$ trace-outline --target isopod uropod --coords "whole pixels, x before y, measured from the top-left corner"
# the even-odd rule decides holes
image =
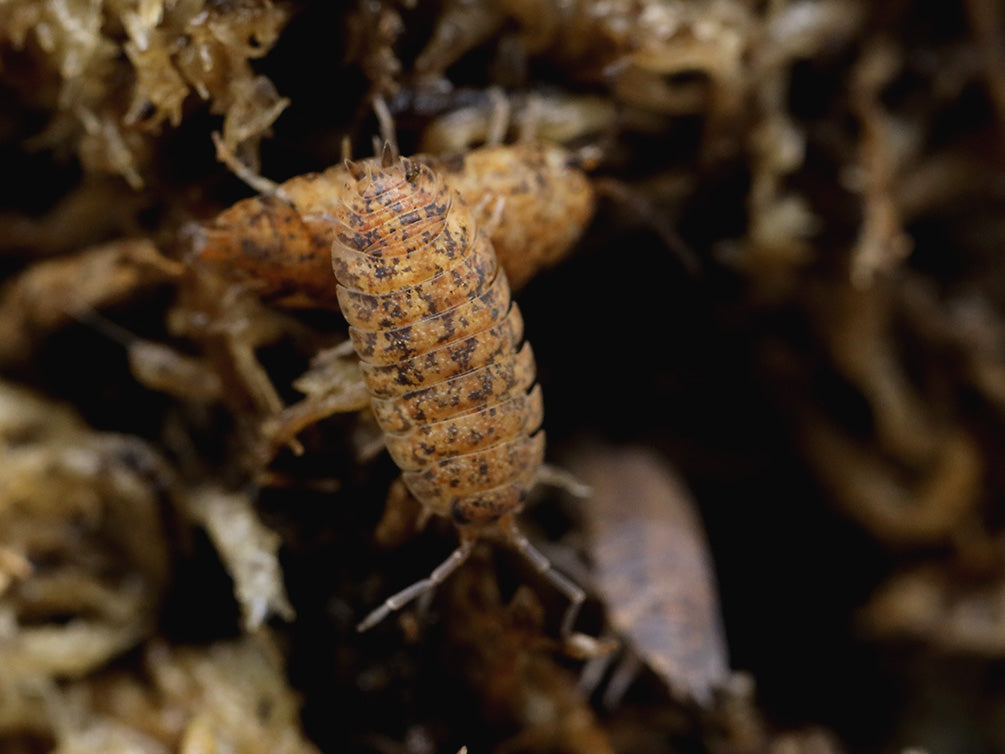
[[[459,197],[427,163],[394,156],[387,147],[381,157],[347,163],[340,199],[332,204],[330,221],[335,229],[332,256],[339,305],[350,326],[349,333],[360,361],[374,412],[390,454],[403,473],[403,482],[428,512],[449,517],[457,525],[461,540],[457,549],[427,577],[391,596],[357,626],[362,632],[447,578],[467,557],[479,536],[499,533],[571,600],[561,628],[568,636],[585,593],[551,566],[518,529],[515,520],[542,464],[545,445],[542,399],[529,343],[522,346],[523,325],[519,309],[511,301],[506,274],[499,267],[490,238],[479,234],[471,212]]]

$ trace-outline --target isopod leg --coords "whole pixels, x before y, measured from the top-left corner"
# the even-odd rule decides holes
[[[548,464],[542,464],[535,474],[535,483],[551,486],[562,490],[577,498],[585,499],[591,497],[593,492],[591,487],[578,479],[570,471]]]
[[[605,709],[612,710],[618,706],[626,693],[641,671],[643,666],[641,659],[629,649],[622,653],[619,661],[615,664],[614,654],[598,654],[590,658],[584,667],[579,679],[578,688],[589,698],[597,691],[603,681],[604,675],[614,666],[602,696],[602,704]]]
[[[561,635],[565,640],[573,634],[572,630],[582,604],[585,600],[585,592],[562,573],[554,569],[549,559],[529,542],[526,536],[515,527],[509,530],[509,541],[534,567],[540,574],[550,581],[553,586],[566,596],[569,602],[561,624]]]
[[[643,667],[641,659],[629,650],[623,656],[615,668],[603,694],[602,703],[605,709],[612,710],[618,706],[632,684],[639,675]]]
[[[459,547],[425,579],[420,580],[391,596],[379,607],[373,611],[362,621],[357,626],[357,632],[363,632],[375,626],[391,613],[400,609],[424,593],[434,588],[448,578],[469,556],[474,545],[474,539],[462,541]]]
[[[608,197],[626,210],[633,213],[652,230],[669,251],[674,254],[686,272],[692,277],[698,278],[702,270],[701,261],[697,254],[679,234],[671,222],[658,210],[654,204],[626,183],[612,179],[601,178],[592,182],[598,195]]]
[[[278,184],[256,173],[241,161],[227,146],[218,132],[213,132],[211,136],[216,149],[216,157],[221,162],[236,176],[257,192],[271,196],[275,196],[286,201],[290,201]]]
[[[494,202],[491,194],[487,194],[481,201],[475,210],[478,217],[485,217],[487,214],[486,210],[489,204],[493,204],[491,212],[491,216],[484,220],[479,230],[480,232],[490,236],[496,232],[502,222],[506,202],[505,197],[495,197]]]
[[[267,418],[262,424],[263,452],[268,459],[273,459],[281,447],[289,444],[292,448],[297,435],[307,427],[315,424],[335,414],[361,410],[369,406],[369,396],[366,392],[364,383],[349,385],[337,392],[311,396],[289,406]]]

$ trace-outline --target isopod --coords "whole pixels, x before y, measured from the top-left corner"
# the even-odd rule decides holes
[[[535,142],[510,145],[491,145],[453,156],[415,155],[410,160],[429,165],[451,189],[460,193],[482,230],[491,237],[499,261],[514,287],[520,287],[541,269],[553,265],[573,248],[593,217],[597,198],[577,156],[556,144]],[[348,173],[341,162],[321,172],[296,176],[278,185],[254,175],[236,162],[220,147],[221,158],[263,194],[242,200],[204,224],[187,226],[185,238],[194,256],[205,263],[221,265],[229,276],[247,281],[261,297],[286,306],[334,308],[337,304],[330,281],[331,225],[328,220]],[[492,223],[498,207],[500,221]]]
[[[562,622],[562,636],[568,636],[585,595],[583,590],[553,568],[520,531],[513,517],[520,511],[544,460],[543,404],[530,345],[523,343],[523,324],[518,307],[512,303],[506,273],[499,267],[490,238],[478,232],[473,214],[454,190],[426,162],[398,157],[386,146],[381,157],[348,162],[337,200],[330,204],[330,219],[333,229],[332,264],[337,280],[336,295],[362,368],[372,407],[391,456],[402,471],[405,484],[427,512],[447,517],[459,528],[460,545],[432,574],[393,595],[358,624],[362,632],[445,580],[466,560],[478,538],[499,533],[571,601]]]
[[[612,626],[623,636],[636,657],[644,661],[675,693],[707,705],[729,677],[728,651],[721,617],[713,564],[702,523],[687,487],[661,457],[644,447],[598,444],[581,446],[569,460],[571,470],[592,487],[591,505],[583,511],[594,564],[595,587],[605,603]],[[612,706],[630,684],[632,675],[614,671],[604,701]]]

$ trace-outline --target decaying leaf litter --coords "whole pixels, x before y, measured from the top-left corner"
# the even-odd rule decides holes
[[[0,190],[0,328],[4,394],[0,548],[0,738],[11,751],[141,750],[510,751],[776,751],[999,750],[1004,744],[1000,610],[1005,332],[1001,256],[1004,13],[997,2],[754,2],[470,3],[32,2],[13,0],[0,7],[0,144],[8,178]],[[707,531],[718,590],[731,668],[700,708],[642,647],[640,667],[613,708],[603,702],[616,669],[590,694],[556,641],[562,602],[504,550],[482,549],[428,602],[360,638],[353,628],[368,607],[431,568],[456,542],[449,526],[430,520],[399,490],[364,401],[340,316],[311,298],[324,285],[282,282],[251,267],[198,258],[191,230],[219,227],[221,212],[254,194],[214,160],[213,131],[240,162],[274,182],[339,168],[344,136],[360,158],[372,153],[375,97],[386,103],[403,154],[425,153],[475,180],[473,207],[518,249],[549,231],[566,235],[554,257],[530,264],[518,295],[544,390],[550,460],[574,465],[582,443],[600,437],[617,453],[641,442],[684,479]],[[558,565],[596,584],[578,627],[633,638],[601,584],[618,574],[596,548],[589,500],[567,501],[541,487],[524,517],[531,536]],[[599,201],[582,215],[552,211],[546,183],[502,203],[479,154],[517,155],[540,143],[574,157],[567,166]],[[242,707],[260,723],[254,734],[232,722]],[[291,206],[268,194],[257,201],[286,214]],[[515,165],[498,164],[502,180],[518,185]],[[680,246],[700,261],[695,275],[682,260]]]

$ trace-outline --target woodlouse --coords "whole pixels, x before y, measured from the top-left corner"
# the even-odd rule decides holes
[[[714,566],[701,517],[684,482],[661,456],[644,446],[599,444],[580,445],[568,460],[570,470],[592,487],[591,505],[584,510],[596,589],[605,604],[610,624],[626,641],[631,653],[621,667],[613,673],[604,696],[605,705],[615,706],[635,675],[620,670],[636,668],[641,659],[677,694],[707,706],[729,677],[728,649],[721,618]],[[583,685],[596,685],[598,678]]]
[[[483,232],[490,236],[499,260],[514,288],[523,285],[541,269],[552,266],[573,247],[593,217],[597,198],[576,154],[548,142],[491,145],[449,156],[415,155],[410,160],[427,165],[462,196]],[[194,255],[203,262],[220,264],[230,276],[247,281],[260,296],[287,306],[334,308],[336,302],[330,282],[330,252],[333,239],[329,219],[348,174],[341,162],[321,172],[296,176],[278,185],[250,173],[219,145],[221,158],[262,194],[238,202],[207,223],[186,227],[185,235]],[[498,210],[499,222],[491,222]]]
[[[459,527],[461,545],[427,577],[392,596],[357,626],[364,631],[448,577],[469,555],[478,537],[499,533],[571,600],[561,628],[568,635],[585,594],[531,545],[514,521],[543,463],[545,443],[542,400],[529,343],[522,346],[523,325],[518,306],[512,304],[505,272],[498,265],[490,238],[479,234],[472,214],[458,194],[427,163],[395,156],[388,147],[380,158],[345,163],[346,174],[329,219],[335,229],[331,260],[338,283],[336,290],[388,450],[403,473],[403,481],[428,512],[449,517]]]

